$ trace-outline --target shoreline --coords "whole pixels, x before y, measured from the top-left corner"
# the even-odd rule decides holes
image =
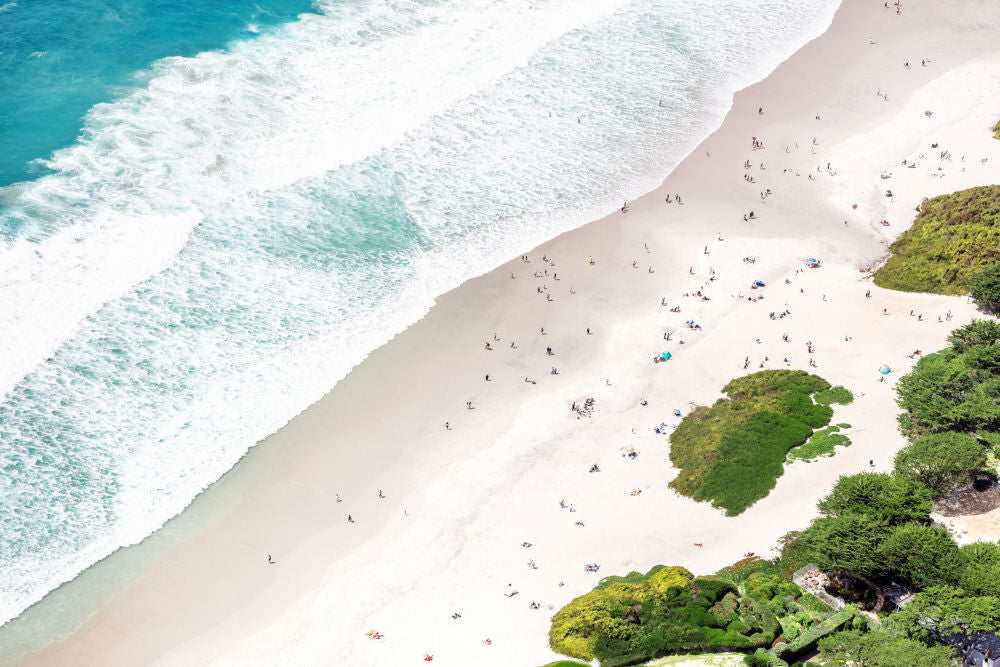
[[[635,120],[640,128],[650,124],[659,129],[651,135],[655,137],[668,128],[689,128],[685,131],[674,129],[665,133],[677,137],[675,142],[657,143],[664,149],[638,154],[629,149],[620,150],[610,162],[621,167],[608,170],[606,166],[585,171],[611,173],[605,184],[629,184],[620,194],[605,195],[606,188],[598,188],[599,196],[565,196],[567,188],[559,199],[568,205],[567,209],[542,207],[544,211],[524,230],[517,224],[474,235],[469,244],[431,243],[427,254],[414,263],[414,274],[395,296],[375,308],[383,314],[379,317],[358,317],[359,328],[349,327],[355,333],[343,335],[344,328],[308,336],[304,344],[297,343],[274,356],[270,350],[261,363],[252,363],[247,375],[258,390],[243,392],[236,388],[227,390],[239,404],[258,407],[241,413],[233,405],[197,412],[194,427],[185,427],[177,437],[172,437],[174,457],[164,456],[159,467],[183,468],[175,483],[167,483],[169,493],[159,494],[141,511],[134,511],[135,503],[128,502],[116,513],[115,526],[107,526],[84,552],[70,553],[68,560],[32,566],[23,576],[13,577],[2,624],[31,601],[61,582],[74,579],[87,565],[119,548],[142,540],[191,503],[194,498],[236,464],[249,448],[275,432],[297,414],[320,398],[371,351],[426,314],[437,295],[473,276],[485,273],[524,249],[548,240],[565,229],[603,216],[624,199],[653,189],[683,156],[720,124],[730,105],[734,87],[764,74],[792,52],[800,42],[825,28],[831,19],[834,7],[817,8],[813,2],[805,4],[810,9],[791,11],[794,38],[783,40],[758,39],[750,52],[762,54],[757,58],[736,58],[741,64],[711,85],[706,85],[703,77],[684,88],[698,92],[692,97],[678,96],[678,100],[693,102],[687,106],[675,106],[667,92],[662,109],[649,96],[647,90],[657,90],[657,96],[664,94],[657,84],[625,87],[630,90],[645,89],[629,95],[641,109],[622,125],[607,125],[616,135],[635,136],[636,130],[627,131]],[[529,112],[520,120],[540,128],[556,127],[543,111]],[[156,461],[144,457],[159,447],[146,448],[129,466],[142,466],[144,460],[156,467]],[[42,311],[62,313],[62,320],[72,324],[77,319],[63,309],[42,307]],[[689,112],[693,108],[701,109],[700,120],[689,126]],[[39,286],[25,274],[19,282],[36,291]],[[533,158],[521,165],[551,172]],[[68,231],[61,240],[75,248],[78,241]],[[211,441],[213,445],[196,454],[199,440]],[[192,467],[188,456],[210,459]],[[373,294],[384,294],[376,280],[370,287]],[[160,421],[155,408],[146,426]],[[682,117],[664,124],[663,118],[673,118],[675,107]],[[591,158],[575,156],[570,152],[572,161],[591,162]],[[27,334],[19,339],[23,344],[33,339],[28,326]],[[598,127],[585,116],[582,128]],[[317,309],[315,302],[303,310],[330,311],[327,307]],[[316,331],[323,331],[323,316],[318,316]],[[55,388],[55,394],[42,393],[47,403],[59,393]],[[185,441],[190,449],[182,455],[178,453]],[[669,48],[660,62],[673,59]],[[281,365],[289,369],[287,373],[273,370]],[[788,32],[771,28],[767,34]],[[108,318],[107,325],[114,329],[113,318]],[[208,425],[220,418],[214,430]],[[237,335],[242,346],[249,343]],[[162,405],[159,396],[151,399]],[[557,116],[577,115],[557,112]],[[626,145],[615,141],[619,149]],[[64,525],[72,531],[72,522]],[[566,124],[567,117],[556,123]],[[684,90],[671,85],[670,90]],[[134,435],[140,437],[141,426]],[[135,423],[143,423],[140,416]],[[811,15],[815,20],[804,20]],[[38,302],[28,297],[27,302]]]
[[[806,499],[822,495],[840,472],[853,472],[868,445],[886,455],[903,444],[892,424],[869,424],[869,413],[892,411],[891,393],[876,386],[857,407],[837,408],[834,418],[869,430],[830,460],[789,466],[772,494],[735,520],[721,520],[717,511],[664,490],[672,474],[663,440],[650,436],[638,398],[649,394],[658,422],[675,406],[710,403],[734,374],[748,344],[739,326],[786,299],[794,314],[787,324],[795,340],[821,339],[818,375],[856,391],[869,387],[862,370],[876,358],[889,357],[905,372],[905,349],[883,352],[873,334],[860,354],[819,338],[811,329],[860,318],[859,328],[929,349],[973,311],[958,298],[876,292],[879,307],[953,309],[962,315],[947,327],[886,324],[857,297],[857,254],[879,255],[881,228],[869,228],[884,210],[897,234],[930,182],[893,181],[897,204],[879,200],[877,172],[871,137],[897,127],[900,145],[912,143],[911,121],[894,122],[909,106],[886,105],[861,127],[859,110],[822,103],[809,76],[792,97],[785,88],[821,63],[821,48],[862,41],[867,28],[889,32],[897,18],[847,0],[826,32],[780,65],[764,80],[737,93],[726,119],[657,189],[636,201],[627,215],[614,214],[559,236],[530,252],[531,265],[514,260],[445,294],[428,315],[374,353],[323,399],[247,454],[237,467],[195,501],[206,506],[232,485],[239,500],[164,554],[72,637],[25,662],[55,665],[81,650],[103,663],[235,660],[234,647],[253,663],[272,659],[300,634],[316,639],[317,624],[341,629],[327,640],[350,655],[349,664],[384,664],[423,649],[452,664],[475,651],[479,660],[505,664],[516,636],[528,641],[531,659],[545,658],[548,612],[526,612],[530,594],[557,606],[591,588],[597,579],[559,570],[568,585],[554,589],[547,562],[561,563],[574,550],[617,575],[659,561],[703,572],[733,562],[745,550],[767,551],[774,539],[815,513]],[[782,162],[775,145],[758,154],[746,149],[745,129],[764,122],[766,136],[808,136],[813,112],[824,114],[819,157],[837,164],[838,175],[776,187],[774,199],[754,205],[755,187],[739,183],[738,154]],[[655,490],[630,504],[649,514],[672,516],[674,534],[717,537],[717,545],[699,551],[649,534],[618,496],[632,485]],[[649,333],[677,327],[690,313],[706,324],[706,335],[692,342],[665,368],[651,368],[648,357],[663,345]],[[542,573],[531,573],[513,612],[498,616],[495,605],[506,576],[526,581],[517,531],[537,543]],[[806,297],[779,282],[801,264],[800,215],[819,211],[826,220],[812,226],[825,268],[793,279]],[[450,636],[432,619],[411,619],[426,606],[442,617],[453,606],[497,638],[491,655],[480,655],[482,637]],[[908,7],[892,37],[879,37],[879,49],[922,36],[909,20],[918,17],[924,30],[940,26],[945,8]],[[698,305],[676,299],[689,284],[688,264],[703,283],[713,263],[721,275],[709,301]],[[342,581],[337,569],[389,576],[398,610],[375,605],[372,580]],[[536,295],[530,270],[546,270],[538,255],[554,256],[561,278],[551,303]],[[556,504],[560,493],[573,493],[597,529],[568,529]],[[634,469],[617,464],[616,448],[630,437],[628,424],[642,428],[635,441],[646,455]],[[566,422],[568,402],[592,395],[598,399],[593,423]],[[768,280],[767,303],[758,305],[728,297],[758,277]],[[654,305],[660,292],[684,306],[683,317],[671,317]],[[757,99],[780,100],[782,110],[747,119]],[[603,456],[601,489],[594,489],[585,471],[594,456]],[[858,214],[829,202],[863,189]],[[360,601],[354,615],[324,606],[335,597]],[[552,342],[561,375],[543,376],[550,362],[540,349]],[[872,64],[845,63],[848,89]],[[642,257],[644,239],[650,240],[652,273],[630,266]],[[738,212],[754,206],[761,214],[755,227],[746,228]],[[387,633],[390,641],[376,645],[362,635],[370,626]],[[496,576],[486,565],[517,562],[516,574]],[[663,192],[680,192],[686,204],[666,208]],[[483,342],[492,330],[502,338],[496,350],[484,353]],[[956,166],[940,191],[962,189]],[[500,357],[512,336],[526,354]],[[968,178],[997,178],[991,164]],[[306,662],[318,647],[301,645],[295,648]],[[819,289],[838,310],[812,302]],[[538,498],[543,481],[563,487]],[[817,159],[795,153],[793,169]],[[770,119],[799,118],[784,131]],[[442,437],[441,417],[448,417],[454,432]],[[737,262],[748,253],[762,260],[753,266]],[[481,369],[490,368],[496,385],[485,385]],[[852,222],[846,234],[837,226],[842,213]],[[348,528],[341,515],[349,511],[360,519]],[[567,544],[543,545],[545,536],[557,536]],[[775,168],[755,175],[778,182]],[[270,551],[279,565],[261,570]],[[855,25],[872,12],[875,27]],[[427,598],[428,589],[441,592],[446,601]],[[510,272],[524,289],[512,294]],[[540,321],[550,331],[544,340],[535,328]],[[791,497],[799,504],[792,512],[781,504]],[[993,148],[984,128],[981,151]],[[510,504],[496,501],[497,493],[510,493]],[[377,500],[377,488],[386,488],[388,501]],[[901,82],[899,88],[917,93],[918,86]],[[714,185],[718,174],[727,173],[725,186]],[[805,367],[796,348],[793,368]],[[774,325],[755,324],[773,337]],[[973,38],[961,47],[976,54]],[[538,385],[520,381],[527,372]],[[599,380],[612,374],[610,389]],[[712,254],[698,256],[707,242]]]

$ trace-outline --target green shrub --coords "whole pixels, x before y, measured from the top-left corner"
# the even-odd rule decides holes
[[[977,473],[987,469],[988,462],[986,449],[975,437],[967,433],[949,431],[926,435],[898,452],[893,463],[895,471],[920,482],[930,489],[936,496],[941,496],[972,481]]]
[[[829,389],[821,391],[815,394],[814,399],[816,403],[823,405],[839,404],[844,405],[852,404],[854,398],[852,392],[843,386],[836,386]]]
[[[831,611],[831,607],[810,593],[804,593],[799,602],[802,607],[810,611],[821,613],[827,613]]]
[[[644,575],[634,572],[624,577],[607,577],[592,591],[573,600],[554,615],[549,635],[551,648],[558,652],[585,660],[599,659],[604,664],[635,664],[667,652],[716,646],[748,647],[757,645],[745,634],[754,633],[772,642],[776,625],[767,612],[740,598],[736,586],[730,581],[719,576],[693,577],[685,568],[656,566]]]
[[[744,664],[750,667],[788,667],[788,663],[775,656],[771,652],[766,652],[760,649],[757,653],[744,657]]]
[[[749,650],[770,647],[786,628],[794,635],[800,631],[796,619],[811,619],[810,613],[793,601],[802,594],[798,587],[773,572],[752,571],[746,578],[746,588],[754,596],[742,595],[733,581],[723,575],[694,577],[685,568],[657,566],[645,574],[633,572],[623,577],[607,577],[592,591],[573,600],[554,615],[549,635],[552,650],[583,660],[599,660],[603,666],[637,664],[668,653],[706,649]]]
[[[726,628],[726,632],[734,634],[742,635],[751,629],[746,625],[739,619],[734,619]]]
[[[991,596],[1000,598],[1000,545],[992,543],[978,542],[964,545],[961,550],[967,561],[959,583],[960,587],[970,595],[975,596]]]
[[[977,304],[995,313],[1000,307],[1000,265],[993,265],[985,268],[971,276],[968,281],[969,292]]]
[[[863,631],[867,631],[872,625],[867,618],[859,614],[855,616],[852,620],[850,624],[851,629],[856,630]]]
[[[803,592],[792,582],[776,574],[756,572],[750,575],[747,579],[744,588],[745,595],[761,601],[766,601],[776,597],[790,596],[794,598],[800,597]]]
[[[913,292],[927,292],[943,294],[963,294],[967,292],[970,277],[988,266],[996,265],[1000,260],[1000,186],[984,186],[936,197],[923,202],[911,227],[900,235],[891,247],[892,254],[886,264],[873,275],[875,284],[884,288]]]
[[[843,631],[831,635],[818,641],[818,647],[822,664],[838,665],[851,664],[872,667],[943,667],[955,664],[955,650],[948,646],[935,646],[929,647],[917,641],[880,632],[866,634],[856,631]]]
[[[792,617],[783,617],[778,619],[782,630],[781,635],[788,641],[794,640],[800,632],[800,627],[797,621]]]
[[[743,584],[749,576],[757,572],[775,574],[782,576],[786,576],[772,561],[762,559],[756,556],[752,556],[741,560],[733,564],[720,569],[716,574],[738,585]]]
[[[1000,342],[1000,323],[993,320],[974,320],[956,329],[949,333],[948,340],[952,350],[956,353],[961,354],[967,352],[974,347],[983,346],[990,346]]]
[[[849,624],[857,612],[857,608],[849,605],[840,611],[832,615],[827,619],[807,630],[790,642],[775,647],[774,653],[783,660],[788,661],[814,649],[819,640]]]
[[[975,320],[951,332],[949,336],[950,347],[937,353],[927,355],[920,359],[911,372],[901,378],[896,385],[897,403],[904,411],[898,418],[901,432],[912,441],[928,434],[950,431],[965,433],[983,433],[982,439],[989,443],[993,442],[990,435],[1000,430],[1000,324],[992,320]]]
[[[829,517],[838,517],[850,515],[863,515],[888,526],[898,525],[909,521],[928,522],[932,504],[929,491],[921,483],[900,476],[881,473],[858,473],[854,475],[840,477],[829,494],[817,504],[821,513]]]
[[[726,622],[735,618],[737,608],[738,608],[739,595],[735,593],[728,593],[707,611],[721,622]]]
[[[999,121],[993,126],[992,130],[994,134],[993,133],[993,138],[996,139],[1000,139],[1000,121]]]
[[[774,563],[777,572],[782,576],[790,579],[795,571],[808,564],[813,560],[813,556],[807,544],[799,540],[800,533],[796,531],[791,531],[778,540],[780,552]]]
[[[838,432],[843,428],[850,428],[850,424],[837,424],[814,432],[806,443],[789,451],[788,456],[789,460],[801,459],[807,461],[811,461],[817,458],[834,455],[834,451],[837,446],[848,446],[852,443],[849,438]]]
[[[815,429],[825,427],[833,416],[831,407],[815,403],[812,395],[830,390],[830,384],[821,378],[801,371],[760,371],[734,380],[722,390],[728,395],[710,407],[700,407],[688,414],[671,436],[670,458],[680,472],[669,486],[699,501],[711,501],[713,505],[724,509],[728,515],[736,515],[768,494],[783,471],[785,459],[789,450],[806,442]],[[836,398],[839,393],[835,391],[826,398]]]
[[[881,550],[888,570],[907,579],[918,588],[937,585],[957,585],[966,564],[967,559],[947,532],[943,529],[915,523],[908,523],[894,528],[886,538]]]
[[[695,590],[705,599],[711,602],[722,599],[728,594],[737,592],[736,586],[730,581],[722,577],[714,576],[705,576],[695,578],[691,586]]]

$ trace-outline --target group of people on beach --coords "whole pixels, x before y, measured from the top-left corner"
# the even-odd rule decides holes
[[[706,276],[704,271],[706,262],[703,256],[712,254],[709,249],[709,245],[705,245],[700,254],[703,255],[697,259],[699,263],[691,266],[685,279],[694,282],[695,278],[688,277],[701,276],[697,280],[702,283],[697,289],[693,289],[693,285],[679,298],[685,298],[690,300],[685,305],[685,310],[690,312],[685,314],[686,320],[681,323],[677,317],[675,320],[667,316],[660,318],[664,321],[669,321],[671,326],[676,329],[686,329],[690,331],[702,332],[702,326],[701,322],[703,318],[708,323],[714,322],[711,316],[712,309],[725,308],[721,305],[717,305],[708,295],[708,289],[717,301],[725,303],[724,296],[718,293],[719,285],[714,285],[716,278],[714,269],[710,269],[710,275]],[[532,348],[534,354],[541,355],[543,349],[545,357],[555,356],[555,348],[558,347],[560,355],[566,357],[566,368],[569,369],[573,367],[574,361],[571,348],[567,351],[568,346],[560,345],[542,345],[536,341],[533,345],[530,345],[523,340],[521,342],[525,349]],[[764,368],[768,364],[772,366],[776,365],[777,359],[782,358],[781,363],[786,367],[792,367],[792,362],[788,356],[780,355],[776,355],[776,362],[770,362],[770,358],[768,354],[763,354],[757,353],[752,360],[750,354],[746,354],[743,363],[743,369],[749,371],[752,364],[759,368]],[[778,295],[768,298],[769,304],[773,303],[776,299],[780,302],[782,297],[780,290],[784,290],[788,294],[797,295],[797,298],[806,298],[804,288],[799,286],[805,284],[798,280],[799,271],[796,271],[794,275],[784,280],[784,285],[789,286],[793,283],[791,278],[795,278],[797,283],[794,288],[784,287],[778,284]],[[578,399],[571,402],[571,415],[579,419],[584,416],[590,417],[593,413],[596,402],[594,397],[587,397],[581,401]],[[574,526],[584,527],[584,521],[575,517],[581,516],[591,524],[591,518],[584,515],[585,504],[580,503],[581,513],[577,515],[577,509],[571,504],[564,499],[559,501],[559,506],[560,510],[567,510],[575,516],[571,517],[564,517],[570,519],[566,522],[567,526],[571,520]],[[743,304],[744,302],[755,303],[765,298],[764,293],[766,290],[757,288],[763,286],[762,282],[759,286],[756,282],[750,288],[757,290],[752,296],[746,295],[741,291],[734,295],[734,301],[738,304]],[[812,339],[808,339],[804,342],[808,359],[808,367],[813,368],[818,367],[817,358],[821,358],[821,354],[813,344]],[[634,446],[629,445],[619,448],[623,461],[623,465],[626,461],[630,466],[635,465],[639,458],[639,453]],[[633,499],[628,502],[645,503],[650,496],[656,496],[656,491],[644,493],[642,488],[632,488],[628,490],[628,496]],[[791,311],[786,300],[784,308],[774,310],[769,312],[767,319],[771,321],[782,320],[790,315]],[[733,262],[736,258],[734,257],[727,260],[725,251],[720,251],[718,246],[711,247],[717,254],[713,256],[713,264],[720,266],[720,271],[725,273],[725,265],[717,263],[720,261],[724,262],[728,261]],[[537,280],[547,281],[549,279],[556,281],[558,278],[554,271],[550,273],[547,268],[533,271],[533,277]],[[745,272],[752,266],[756,273],[756,266],[757,258],[749,255],[740,258],[742,265],[737,264],[737,268]],[[653,418],[660,424],[653,427],[654,433],[658,435],[669,433],[670,429],[676,427],[659,421],[659,417],[663,415],[659,415]],[[597,483],[604,483],[608,481],[608,475],[615,479],[614,463],[606,464],[611,466],[604,474],[597,477],[589,477]],[[485,346],[485,352],[492,352],[496,351],[495,345],[501,340],[495,332],[491,340],[486,341]],[[756,350],[761,350],[768,351],[768,341],[766,335],[764,343],[760,337],[750,338],[748,336],[747,342],[754,341],[756,345],[762,345]],[[545,294],[547,300],[551,300],[546,281],[536,286],[535,294]],[[754,135],[752,138],[752,150],[766,150],[764,142]],[[584,572],[593,573],[597,573],[600,569],[602,565],[595,563],[585,563]],[[509,583],[504,593],[505,597],[512,598],[518,595],[520,591]],[[685,340],[674,341],[670,331],[662,332],[662,341],[672,343],[677,342],[678,345],[683,344]],[[681,312],[681,307],[677,301],[667,311],[656,309],[659,314],[666,312],[676,314]],[[665,198],[665,203],[681,203],[681,199],[679,195],[675,194],[672,196],[668,193]],[[743,217],[745,222],[747,222],[758,219],[754,209],[750,209]],[[560,268],[565,271],[564,276],[564,280],[573,275],[574,267],[563,264]],[[534,558],[526,560],[528,570],[534,571],[540,569]],[[771,188],[766,188],[760,191],[760,199],[765,202],[772,193]],[[543,255],[542,259],[547,267],[554,267],[556,262],[547,255]],[[631,202],[625,201],[619,210],[622,214],[630,212],[631,207]],[[601,468],[596,461],[589,469],[587,473],[601,473]],[[772,170],[768,170],[768,174],[777,174],[784,165],[780,164],[772,165]],[[504,374],[500,373],[496,375],[484,373],[483,374],[487,382],[491,382],[491,377],[496,378],[502,378]],[[539,609],[544,605],[538,602],[532,601],[528,606],[529,609],[535,610]],[[809,296],[818,302],[822,301],[826,302],[826,295],[817,294]],[[533,548],[534,542],[523,541],[519,543],[522,548],[529,549]],[[546,570],[552,569],[551,563],[543,558],[538,558]],[[586,264],[593,268],[596,263],[594,256],[587,256]],[[661,297],[659,303],[660,307],[668,307],[668,302],[667,297]],[[781,341],[785,343],[789,343],[791,339],[787,333],[781,334]],[[528,255],[522,255],[520,259],[522,263],[527,264],[531,263]],[[921,313],[915,313],[911,311],[911,315],[918,321],[923,321]],[[554,376],[559,375],[557,368],[550,365],[550,375]],[[645,406],[651,405],[644,396],[639,400],[639,404]],[[753,176],[745,173],[744,177],[747,182],[756,182]],[[539,330],[539,335],[546,336],[554,332],[547,332],[542,326]],[[917,357],[922,353],[918,348],[910,356],[911,360]],[[537,383],[528,376],[524,376],[524,383],[536,384]],[[744,169],[752,169],[751,162],[749,159],[744,162]],[[648,244],[644,242],[643,249],[647,254],[652,252]],[[765,312],[762,308],[755,311],[762,320]],[[657,335],[656,344],[661,346],[660,339],[661,331],[657,330],[656,337]],[[636,269],[640,268],[638,260],[632,260],[632,267]],[[827,349],[828,345],[824,341],[823,348],[823,353],[828,354],[832,354]],[[466,409],[472,410],[472,401],[466,401]],[[703,542],[694,542],[694,546],[698,548],[703,548]],[[744,552],[744,557],[753,557],[755,552]],[[864,293],[864,297],[871,298],[872,294],[870,289]],[[510,350],[518,350],[513,341],[510,341]],[[764,327],[785,326],[785,324],[779,325],[774,325],[763,323]],[[646,272],[653,274],[653,268],[650,263]],[[657,354],[656,358],[661,358],[663,353],[658,351],[663,348],[657,348]],[[445,422],[445,426],[446,430],[451,430],[450,422]],[[461,615],[456,612],[452,617],[454,619],[460,619]],[[484,398],[481,402],[478,398],[476,403],[489,404]],[[763,107],[759,107],[758,111],[758,115],[763,115]],[[762,257],[765,261],[761,264],[766,268],[767,264],[767,257]],[[649,393],[653,405],[656,403],[655,397]],[[845,342],[849,342],[852,337],[844,335]],[[538,576],[530,573],[524,573],[522,568],[520,571],[527,576]],[[826,163],[828,172],[832,172],[830,163]],[[796,337],[802,335],[802,328],[796,332]],[[584,335],[591,335],[591,331],[588,327]],[[637,211],[634,215],[638,215],[641,211],[641,207],[637,207]],[[633,401],[631,405],[635,405],[634,401],[639,397],[633,397],[629,400]],[[488,645],[492,643],[488,637],[484,643]],[[761,161],[759,169],[764,170],[765,166]],[[777,341],[777,336],[775,331],[775,337],[768,340]],[[947,320],[951,319],[950,310],[947,315]],[[492,354],[489,357],[491,364],[494,359]],[[874,467],[874,461],[870,458],[870,465]],[[351,515],[348,515],[348,521],[353,522]],[[267,562],[272,563],[271,557],[269,554]],[[648,279],[653,280],[658,279],[658,275]],[[632,224],[634,218],[629,218],[629,224]],[[556,327],[554,335],[558,335],[558,327]],[[554,507],[549,504],[550,511],[554,511]],[[770,206],[770,202],[766,204],[759,204],[762,206]],[[721,243],[722,237],[720,232],[718,239]],[[759,175],[762,180],[766,180],[764,175]],[[739,282],[745,289],[746,283]],[[884,308],[883,312],[888,315],[888,310]],[[820,117],[818,113],[815,118],[819,121]],[[379,497],[384,498],[380,489]],[[519,567],[524,568],[523,560]],[[737,358],[730,361],[738,361],[738,356],[734,355]],[[660,440],[660,446],[665,446],[662,444],[664,440]],[[769,216],[765,216],[765,220],[770,220]],[[764,276],[763,277],[770,282],[771,279]],[[559,586],[563,587],[563,582],[559,582]],[[666,273],[662,266],[661,273]],[[609,379],[605,384],[610,385]],[[815,147],[816,143],[814,138],[813,144]],[[553,308],[560,308],[556,304]],[[584,471],[581,466],[579,472]],[[696,273],[695,266],[699,267]],[[526,587],[525,594],[529,593]],[[800,359],[797,364],[802,364]],[[779,190],[783,198],[784,194]],[[606,259],[602,257],[602,263]],[[940,315],[937,321],[941,321]],[[664,323],[658,321],[658,325]],[[559,380],[551,380],[555,383]],[[604,410],[602,406],[602,418]],[[796,319],[803,316],[800,314]],[[637,432],[634,427],[633,433]],[[620,494],[624,489],[619,490]],[[821,167],[817,167],[818,172]],[[730,284],[737,282],[734,280]],[[606,463],[602,459],[601,463]],[[839,218],[837,221],[839,227]],[[775,279],[776,284],[779,281]],[[835,293],[830,296],[836,296]],[[690,334],[696,336],[699,334]],[[537,553],[537,547],[534,552]],[[496,384],[500,384],[499,380]],[[519,607],[523,610],[519,603]],[[574,293],[571,288],[571,293]],[[545,308],[550,307],[546,305]],[[754,332],[758,334],[761,332]],[[646,433],[648,437],[648,431]]]

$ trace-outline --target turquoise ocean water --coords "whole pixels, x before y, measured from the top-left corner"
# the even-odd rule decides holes
[[[0,508],[0,624],[119,547],[141,541],[230,468],[247,449],[320,397],[371,351],[423,315],[439,294],[552,236],[603,214],[652,187],[721,120],[734,91],[760,78],[828,25],[838,2],[825,0],[322,0],[310,5],[292,0],[225,1],[192,5],[155,0],[0,1]]]

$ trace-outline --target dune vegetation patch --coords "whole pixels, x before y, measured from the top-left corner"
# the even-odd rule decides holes
[[[982,271],[1000,265],[1000,186],[993,185],[972,188],[926,200],[921,205],[911,228],[901,234],[891,246],[892,254],[884,266],[874,273],[874,283],[881,287],[902,291],[959,295],[970,292],[970,282]]]
[[[800,460],[811,461],[821,457],[834,456],[836,446],[847,446],[851,444],[850,439],[839,431],[850,428],[850,424],[843,423],[835,425],[831,425],[814,433],[806,443],[789,451],[788,460]]]
[[[685,417],[671,436],[670,459],[681,472],[669,485],[679,492],[700,501],[709,501],[730,515],[737,515],[769,493],[782,473],[789,451],[806,443],[816,430],[828,426],[833,413],[830,403],[841,403],[853,398],[847,389],[833,387],[824,379],[804,371],[766,370],[733,380],[723,390],[726,396],[710,407],[699,407]],[[820,404],[813,398],[820,394],[827,404]]]

